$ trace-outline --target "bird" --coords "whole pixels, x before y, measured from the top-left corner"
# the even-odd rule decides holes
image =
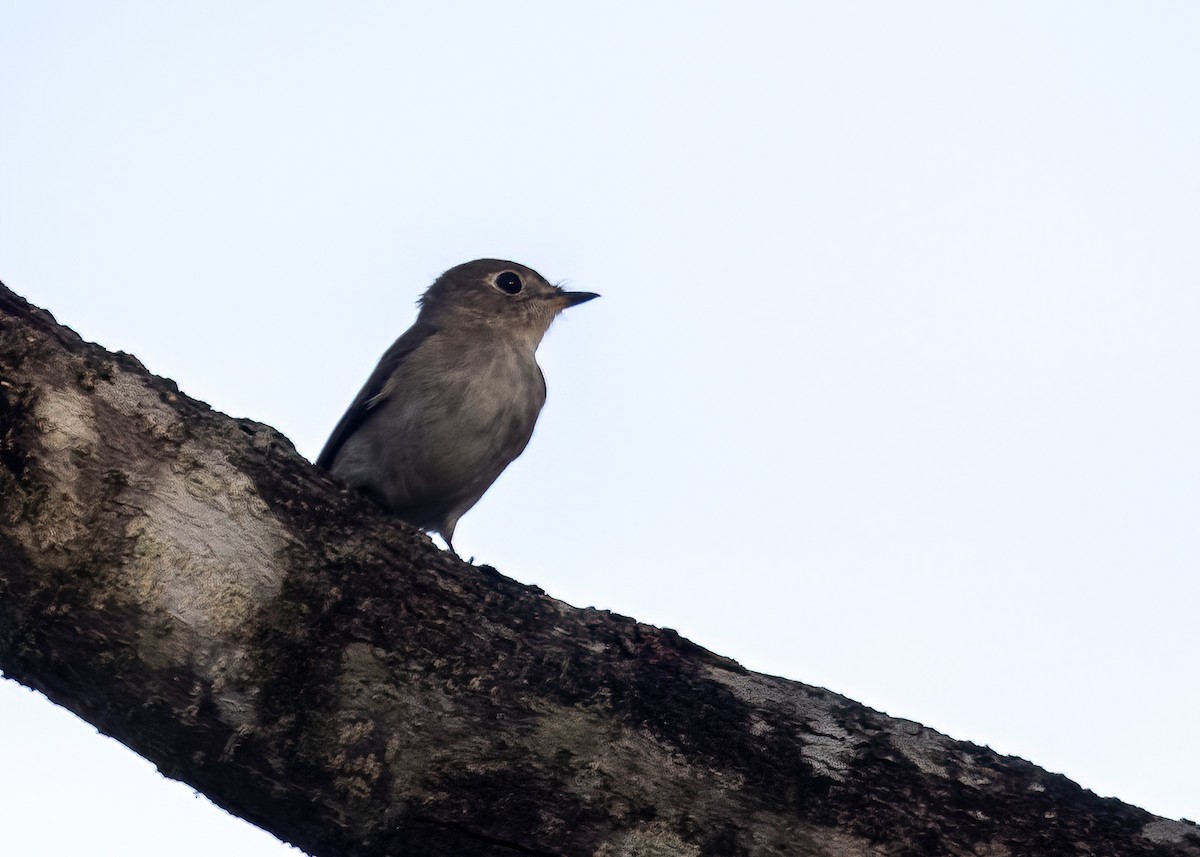
[[[546,384],[534,352],[560,311],[600,297],[596,293],[564,290],[525,265],[498,259],[478,259],[446,270],[420,297],[417,320],[386,352],[333,431],[315,463],[353,487],[374,497],[383,507],[416,527],[440,534],[452,552],[455,528],[462,515],[476,504],[505,468],[525,450],[546,397]]]

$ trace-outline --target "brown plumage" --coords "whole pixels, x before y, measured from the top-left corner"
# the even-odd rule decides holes
[[[416,526],[440,533],[450,545],[458,519],[480,499],[499,475],[526,447],[545,399],[545,383],[535,358],[536,348],[560,310],[597,297],[595,293],[563,291],[526,266],[503,260],[481,259],[447,270],[422,296],[417,321],[390,347],[335,429],[315,462],[350,484],[375,496],[385,507]]]

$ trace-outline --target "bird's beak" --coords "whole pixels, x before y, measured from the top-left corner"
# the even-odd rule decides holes
[[[574,306],[591,300],[600,297],[598,293],[567,291],[562,291],[556,297],[562,308]]]

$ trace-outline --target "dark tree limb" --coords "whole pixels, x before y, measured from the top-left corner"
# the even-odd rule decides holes
[[[826,690],[754,673],[666,631],[609,613],[573,608],[491,570],[467,565],[324,477],[270,427],[221,415],[145,370],[135,358],[90,345],[0,285],[0,669],[78,714],[232,812],[315,855],[905,855],[1200,855],[1200,830],[1088,792],[1060,775],[876,712]]]

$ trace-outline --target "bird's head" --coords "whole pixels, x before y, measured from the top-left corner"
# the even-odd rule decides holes
[[[429,287],[420,300],[422,318],[442,328],[477,328],[499,336],[509,336],[536,346],[556,316],[564,309],[598,297],[596,293],[568,291],[552,284],[531,268],[512,261],[481,259],[459,265],[446,271]]]

